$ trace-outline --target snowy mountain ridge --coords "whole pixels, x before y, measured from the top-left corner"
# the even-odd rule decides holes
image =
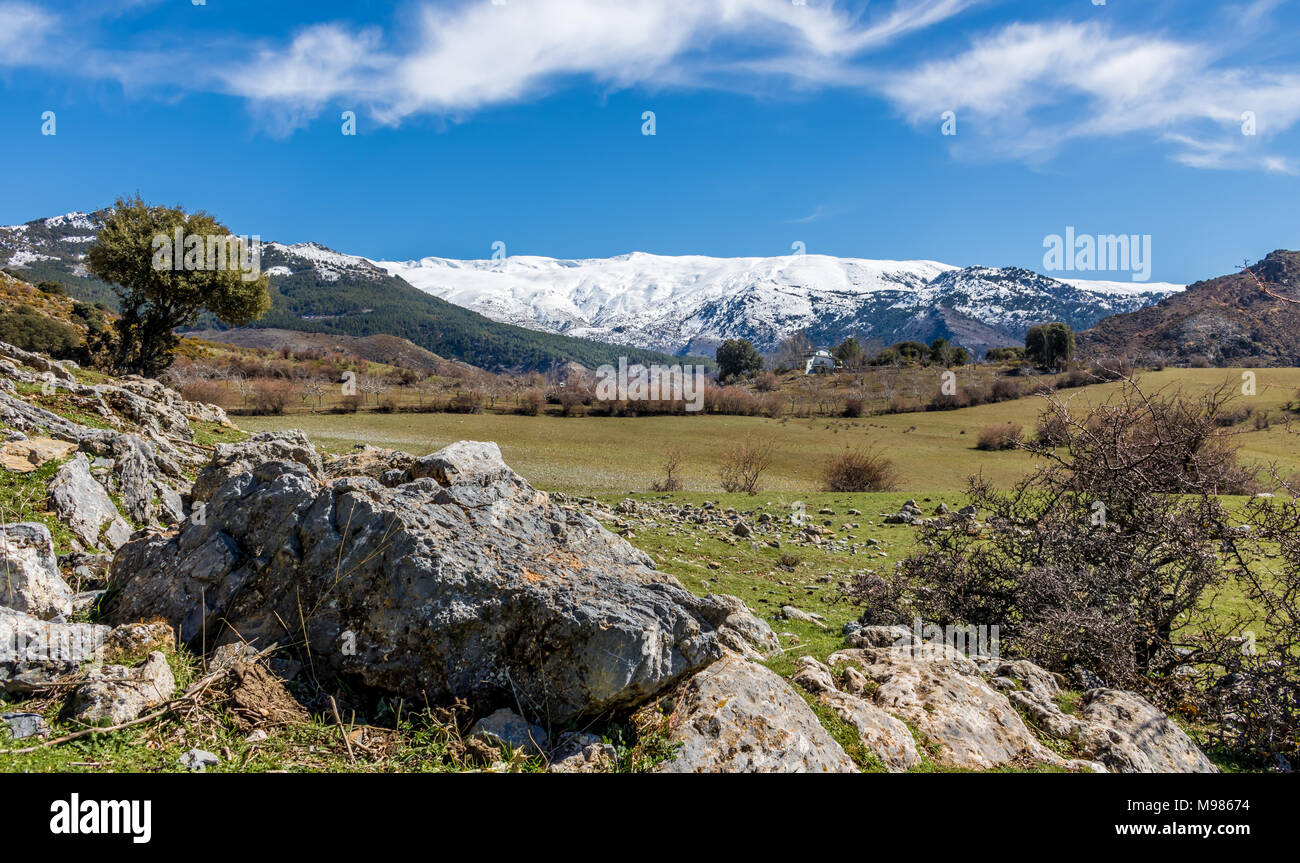
[[[1172,284],[1057,280],[1020,268],[958,267],[934,261],[871,260],[807,254],[764,258],[717,258],[702,256],[661,256],[638,252],[607,259],[566,260],[529,256],[469,261],[430,257],[414,261],[373,261],[376,265],[420,289],[500,321],[542,330],[684,354],[705,351],[726,338],[745,337],[766,351],[795,331],[807,331],[812,339],[830,344],[851,334],[888,343],[904,338],[953,337],[975,351],[1020,341],[1030,325],[1064,319],[1076,329],[1086,328],[1104,316],[1139,309],[1183,288]]]
[[[807,254],[772,257],[719,258],[699,255],[667,256],[636,252],[609,258],[571,260],[519,255],[486,261],[429,257],[407,261],[380,260],[339,252],[315,242],[288,244],[263,242],[263,265],[273,280],[306,276],[322,285],[378,283],[395,276],[423,292],[498,321],[539,331],[676,354],[709,354],[726,338],[745,337],[767,352],[792,333],[803,331],[815,342],[830,345],[851,335],[880,346],[906,339],[948,338],[979,354],[989,347],[1019,343],[1033,324],[1061,319],[1077,330],[1087,329],[1105,316],[1141,309],[1183,289],[1183,285],[1051,278],[1022,268],[959,267],[931,260],[875,260]],[[87,278],[83,255],[99,226],[99,215],[76,212],[0,229],[0,265],[43,272],[61,270],[76,278]]]

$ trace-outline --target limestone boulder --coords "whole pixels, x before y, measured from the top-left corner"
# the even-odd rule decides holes
[[[135,666],[109,665],[90,669],[87,681],[76,688],[72,700],[72,715],[75,720],[90,725],[102,724],[117,725],[136,718],[151,708],[162,704],[171,698],[175,690],[175,678],[163,653],[153,650],[144,661]]]
[[[693,676],[677,694],[669,722],[671,742],[680,745],[674,757],[658,766],[658,773],[858,773],[857,766],[820,723],[815,713],[784,679],[767,668],[731,654]]]
[[[413,469],[425,475],[390,488],[370,477],[321,478],[319,458],[305,439],[281,436],[252,443],[289,460],[256,462],[262,452],[220,447],[206,475],[211,494],[201,523],[192,518],[173,533],[137,539],[123,547],[114,560],[111,583],[120,590],[112,620],[163,618],[177,628],[182,642],[213,648],[242,638],[259,648],[307,641],[317,674],[339,674],[371,687],[433,702],[464,697],[479,714],[518,704],[529,719],[558,722],[640,703],[722,656],[725,641],[748,636],[729,627],[729,619],[772,646],[771,631],[740,614],[733,600],[691,595],[671,576],[655,570],[649,558],[584,514],[560,508],[504,464],[494,443],[460,442],[419,460]]]
[[[133,529],[121,516],[107,491],[92,475],[85,454],[78,453],[73,459],[60,467],[50,482],[48,500],[51,509],[83,543],[92,548],[103,546],[115,551],[130,538]]]
[[[51,534],[45,525],[33,522],[0,524],[0,605],[45,620],[68,617],[71,613],[74,593],[64,580],[59,569]]]

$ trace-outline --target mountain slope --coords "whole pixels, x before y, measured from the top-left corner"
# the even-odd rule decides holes
[[[768,352],[790,333],[802,330],[819,343],[834,343],[850,335],[890,343],[906,338],[948,337],[975,351],[1021,341],[1030,325],[1060,319],[1080,330],[1107,315],[1135,310],[1180,289],[1177,285],[1062,281],[1017,268],[956,267],[932,261],[882,261],[809,255],[762,258],[669,257],[635,253],[607,259],[562,260],[540,257],[516,257],[492,261],[462,261],[431,257],[410,262],[376,261],[377,266],[419,288],[497,320],[551,332],[618,341],[668,352],[709,352],[725,338],[745,337]]]
[[[655,352],[518,327],[498,322],[419,290],[359,257],[340,254],[312,242],[290,246],[263,242],[262,266],[269,276],[273,310],[251,326],[362,337],[385,334],[402,337],[434,353],[493,370],[544,370],[571,362],[592,366],[616,362],[624,355],[632,362],[668,362],[671,358]],[[0,262],[31,281],[51,280],[65,285],[70,296],[112,304],[115,298],[107,285],[91,277],[83,262],[85,249],[94,241],[102,213],[73,213],[0,229]],[[208,315],[198,325],[218,329],[220,324]]]
[[[766,258],[673,257],[636,253],[605,259],[569,260],[522,256],[490,261],[462,261],[433,257],[407,262],[377,261],[337,252],[315,243],[264,243],[262,264],[270,279],[273,309],[256,327],[363,337],[383,333],[399,336],[435,353],[493,369],[545,369],[570,361],[593,367],[625,355],[635,362],[667,361],[665,355],[709,355],[726,338],[744,337],[769,352],[791,333],[804,330],[815,343],[832,344],[852,335],[881,344],[946,337],[978,354],[990,347],[1020,343],[1030,325],[1062,319],[1077,331],[1109,315],[1134,311],[1181,290],[1177,285],[1056,280],[1021,268],[956,267],[933,261],[887,261],[800,255]],[[100,300],[108,287],[90,278],[81,260],[98,227],[98,216],[76,213],[0,229],[0,259],[30,278],[63,282],[74,295]],[[210,317],[199,325],[218,326]]]
[[[1236,273],[1192,284],[1183,292],[1132,313],[1105,318],[1088,332],[1079,335],[1080,352],[1093,357],[1128,356],[1145,351],[1163,354],[1173,363],[1206,361],[1215,366],[1235,366],[1245,361],[1274,366],[1300,366],[1300,252],[1280,250],[1271,253],[1251,268],[1267,290],[1248,273]]]

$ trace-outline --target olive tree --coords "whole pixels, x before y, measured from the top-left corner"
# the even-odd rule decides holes
[[[115,321],[106,361],[115,372],[155,376],[168,367],[179,340],[175,328],[195,325],[201,312],[209,311],[224,323],[241,326],[265,314],[270,306],[266,275],[260,272],[260,250],[247,240],[233,236],[227,228],[205,212],[187,213],[179,207],[150,206],[138,197],[118,200],[86,255],[89,272],[111,285],[120,300],[121,317]]]

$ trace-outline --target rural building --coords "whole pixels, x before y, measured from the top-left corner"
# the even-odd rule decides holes
[[[820,349],[804,355],[805,367],[805,374],[832,372],[836,370],[841,364],[828,350]]]

